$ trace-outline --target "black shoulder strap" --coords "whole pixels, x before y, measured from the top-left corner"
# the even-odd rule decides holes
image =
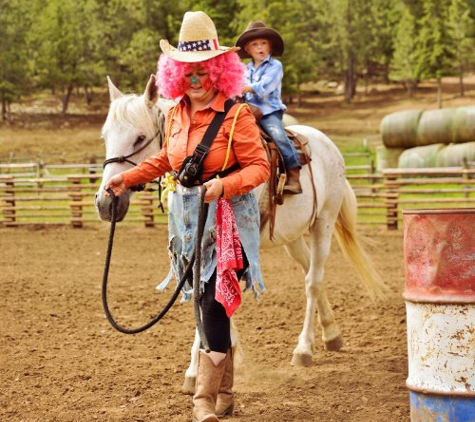
[[[225,118],[229,111],[235,103],[233,100],[229,99],[224,103],[224,112],[217,112],[215,116],[206,131],[200,144],[198,144],[195,150],[194,154],[198,160],[198,162],[202,162],[208,153],[213,142]]]

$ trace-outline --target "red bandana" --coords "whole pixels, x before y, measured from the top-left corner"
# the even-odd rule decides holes
[[[223,305],[226,311],[227,316],[230,318],[241,302],[241,291],[237,277],[236,271],[243,268],[243,259],[240,239],[232,206],[228,199],[218,198],[217,202],[216,217],[217,239],[216,243],[217,263],[217,273],[215,299]]]

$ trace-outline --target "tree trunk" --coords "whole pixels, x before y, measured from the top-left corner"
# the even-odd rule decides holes
[[[354,74],[354,70],[352,60],[348,69],[347,69],[345,73],[344,92],[344,98],[346,103],[350,103],[354,96],[355,96],[356,90],[356,79]]]
[[[6,107],[6,101],[4,92],[2,92],[2,104],[1,108],[2,120],[4,123],[6,120],[6,112],[7,114]]]
[[[89,105],[91,104],[93,96],[93,88],[86,84],[84,86],[84,92],[86,104]]]
[[[413,98],[417,87],[417,84],[412,80],[407,80],[404,85],[405,85],[408,95],[409,98]]]
[[[439,77],[437,79],[437,98],[438,108],[442,108],[442,79],[443,78]]]
[[[459,69],[459,88],[460,96],[463,97],[465,96],[464,86],[463,75],[463,69],[461,66]]]
[[[68,107],[71,96],[73,89],[73,84],[70,82],[68,85],[66,90],[61,97],[62,109],[62,113],[61,113],[63,117],[66,117]]]

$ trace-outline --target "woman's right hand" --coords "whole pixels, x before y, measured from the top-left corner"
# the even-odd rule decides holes
[[[109,179],[107,183],[105,184],[106,196],[110,196],[109,191],[107,190],[112,189],[112,190],[116,196],[118,196],[123,192],[127,189],[126,188],[122,175],[120,173],[116,175],[115,175]]]

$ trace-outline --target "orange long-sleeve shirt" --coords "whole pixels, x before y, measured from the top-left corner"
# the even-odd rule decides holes
[[[179,169],[185,157],[192,155],[196,147],[200,143],[207,128],[218,111],[224,111],[224,104],[227,99],[223,93],[218,93],[207,108],[197,111],[190,121],[189,106],[185,100],[180,101],[173,116],[169,138],[162,149],[135,167],[122,174],[127,187],[132,186],[152,180],[170,171]],[[224,189],[223,197],[227,198],[246,193],[267,180],[269,176],[269,165],[264,148],[261,143],[258,127],[252,114],[248,107],[242,107],[233,132],[231,149],[226,169],[238,162],[240,169],[221,179]],[[203,180],[207,180],[215,174],[221,171],[225,161],[232,124],[239,105],[234,105],[228,113],[216,137],[204,162],[203,171]],[[167,118],[166,128],[170,125],[171,111]]]

